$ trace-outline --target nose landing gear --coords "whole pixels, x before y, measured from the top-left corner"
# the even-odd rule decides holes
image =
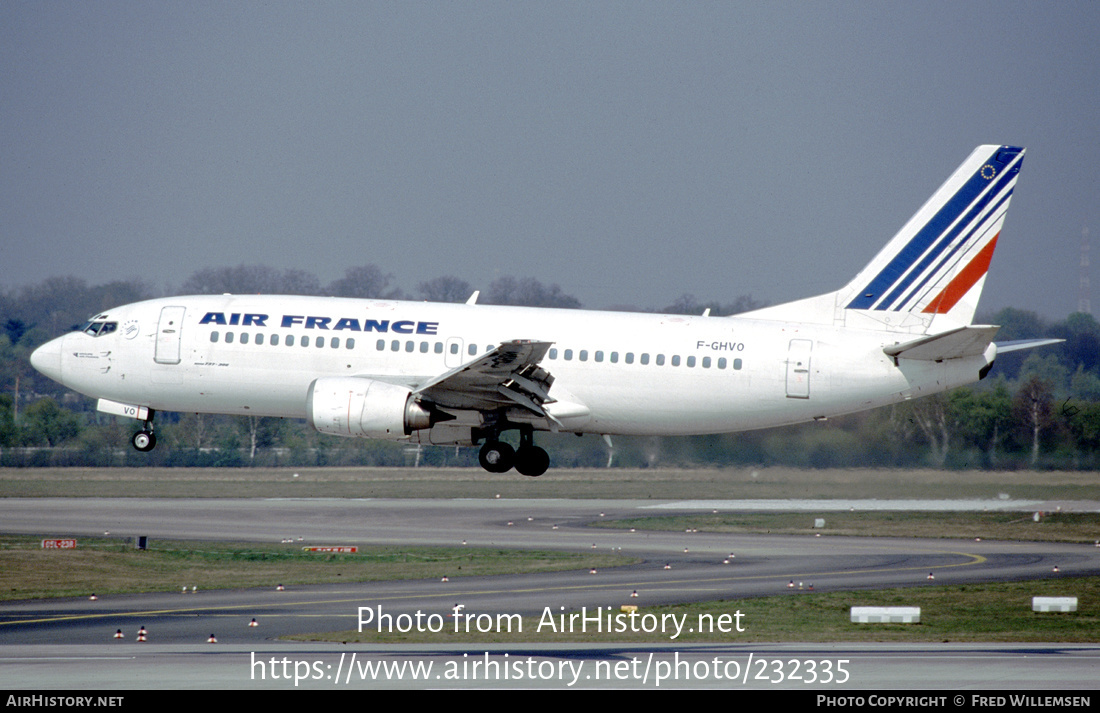
[[[131,442],[134,448],[140,452],[149,452],[156,446],[156,437],[153,428],[153,421],[154,411],[149,408],[148,418],[143,423],[143,429],[133,435]]]
[[[143,430],[134,434],[132,438],[132,444],[135,449],[141,452],[147,452],[152,450],[156,444],[156,438],[154,433],[150,430]]]

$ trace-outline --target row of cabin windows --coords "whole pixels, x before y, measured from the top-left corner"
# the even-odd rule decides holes
[[[224,337],[224,343],[231,344],[238,340],[240,344],[249,344],[250,340],[257,345],[263,345],[265,341],[265,334],[257,333],[253,336],[246,332],[237,335],[233,332],[225,332]],[[313,346],[320,348],[326,347],[326,338],[318,335],[312,343],[308,336],[303,336],[298,343],[303,347]],[[329,342],[330,348],[337,349],[341,347],[341,338],[332,336]],[[280,334],[272,334],[267,343],[273,346],[280,346]],[[355,349],[355,338],[348,338],[342,341],[345,349]],[[217,331],[211,331],[210,336],[210,342],[216,343],[222,340],[222,335]],[[295,335],[286,335],[284,342],[285,346],[295,346],[296,342]]]
[[[308,336],[303,336],[296,340],[295,334],[288,334],[282,340],[282,344],[290,347],[295,346],[323,348],[326,344],[333,349],[344,348],[350,350],[354,349],[356,341],[353,337],[344,339],[342,345],[340,337],[331,337],[317,336],[312,339]],[[227,344],[237,342],[241,344],[249,344],[251,339],[253,344],[261,345],[265,344],[265,335],[259,332],[252,337],[246,332],[237,335],[233,332],[227,332],[223,334],[213,330],[210,334],[210,342],[215,343],[222,341]],[[388,346],[390,350],[395,352],[403,350],[410,353],[417,351],[424,353],[433,352],[442,355],[445,345],[441,342],[434,343],[434,349],[430,342],[420,342],[418,348],[416,342],[410,340],[403,343],[399,340],[392,340]],[[267,342],[270,346],[280,346],[280,334],[272,334]],[[376,342],[377,351],[383,351],[387,349],[387,341],[381,339]],[[450,345],[450,352],[458,355],[459,345],[455,343]],[[477,355],[476,346],[470,344],[469,351],[470,355]]]
[[[410,340],[403,341],[379,339],[376,343],[376,351],[397,351],[443,354],[445,345],[441,342],[430,343],[426,341],[417,342]],[[681,361],[681,355],[672,355],[669,362],[676,368],[683,363],[689,368],[695,367],[725,369],[729,368],[731,362],[724,356],[714,360],[708,355],[700,359],[693,355]],[[251,339],[254,344],[261,345],[265,344],[265,334],[258,333],[251,337],[249,333],[244,332],[235,337],[235,332],[225,332],[224,343],[231,344],[236,340],[241,344],[248,344]],[[311,342],[310,336],[302,336],[297,343],[303,347],[322,348],[326,346],[326,336],[315,336]],[[560,357],[565,361],[573,361],[574,349],[550,348],[547,356],[551,360],[556,360]],[[594,362],[605,362],[605,352],[599,349],[591,354]],[[617,350],[606,354],[609,363],[620,363],[620,354]],[[341,338],[332,336],[328,341],[329,348],[336,349],[341,348]],[[578,361],[587,362],[590,356],[589,350],[579,350],[576,355]],[[621,356],[625,364],[635,364],[635,353],[627,352]],[[638,364],[650,365],[650,353],[641,353],[638,357]],[[290,347],[296,344],[295,335],[289,334],[282,340],[284,345]],[[342,346],[349,350],[355,349],[355,338],[345,338]],[[280,345],[280,334],[272,334],[266,343],[274,346]],[[666,364],[666,355],[656,354],[654,360],[655,365],[662,366]],[[459,354],[460,346],[456,341],[449,345],[449,352],[453,355]],[[468,344],[467,351],[470,356],[476,356],[479,352],[476,344]],[[223,336],[217,331],[211,331],[210,338],[211,343],[217,343]],[[736,357],[732,362],[732,368],[739,371],[742,367],[742,359]],[[492,346],[488,346],[486,351],[491,351]]]
[[[355,348],[355,338],[345,338],[342,345],[340,337],[331,337],[317,336],[312,339],[308,336],[303,336],[298,339],[292,334],[286,335],[281,342],[279,334],[272,334],[267,340],[268,344],[274,346],[282,345],[323,348],[327,344],[331,349],[345,348],[350,350]],[[432,351],[437,354],[444,353],[444,343],[435,341],[434,346],[428,342],[409,341],[378,339],[375,347],[379,351],[398,351],[428,353]],[[227,344],[238,343],[264,345],[266,336],[259,332],[252,336],[246,332],[241,333],[227,332],[223,334],[218,331],[210,331],[210,342],[215,343],[222,341]],[[459,354],[459,343],[452,343],[449,350],[451,354]],[[476,356],[478,352],[476,345],[471,344],[468,348],[469,355]],[[493,348],[488,346],[487,352]]]
[[[693,368],[699,365],[703,368],[712,368],[712,365],[719,369],[727,369],[730,364],[726,357],[720,357],[713,361],[711,356],[705,356],[700,359],[695,356],[688,356],[682,362],[681,355],[671,355],[670,362],[672,366],[680,366],[683,362],[688,368]],[[565,349],[560,352],[561,358],[565,361],[571,361],[574,357],[574,349]],[[605,360],[605,352],[600,349],[591,354],[593,361],[601,363]],[[606,355],[607,359],[610,363],[618,363],[620,359],[620,353],[615,350]],[[584,362],[589,360],[590,354],[589,350],[580,350],[576,354],[578,360]],[[635,353],[627,352],[621,356],[626,364],[633,364],[635,360]],[[638,357],[638,362],[642,365],[648,365],[650,361],[650,353],[641,353]],[[665,365],[667,357],[663,354],[656,354],[653,362],[659,366]],[[548,358],[553,361],[559,358],[559,352],[558,348],[551,348],[548,353]],[[741,370],[743,363],[741,358],[734,358],[731,367],[735,370]]]

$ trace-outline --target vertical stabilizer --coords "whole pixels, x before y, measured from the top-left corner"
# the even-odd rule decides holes
[[[864,317],[901,328],[911,328],[923,323],[926,329],[934,318],[947,324],[966,325],[971,323],[1017,178],[1024,152],[1020,147],[985,145],[977,148],[864,269],[844,288],[837,293],[837,305],[845,310],[862,312]],[[846,322],[857,315],[847,314]]]
[[[977,148],[857,276],[839,291],[739,314],[739,318],[771,319],[894,331],[915,334],[934,334],[971,324],[1022,162],[1023,147],[984,145]]]

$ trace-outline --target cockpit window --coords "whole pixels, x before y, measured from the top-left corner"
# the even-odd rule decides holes
[[[81,329],[82,332],[91,336],[96,337],[103,336],[115,332],[119,323],[112,321],[108,322],[102,321],[97,321],[94,319],[85,324]]]

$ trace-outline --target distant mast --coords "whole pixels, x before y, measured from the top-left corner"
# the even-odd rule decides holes
[[[1082,230],[1080,261],[1079,286],[1078,306],[1076,311],[1091,315],[1090,289],[1089,278],[1089,247],[1088,228],[1086,225]]]

